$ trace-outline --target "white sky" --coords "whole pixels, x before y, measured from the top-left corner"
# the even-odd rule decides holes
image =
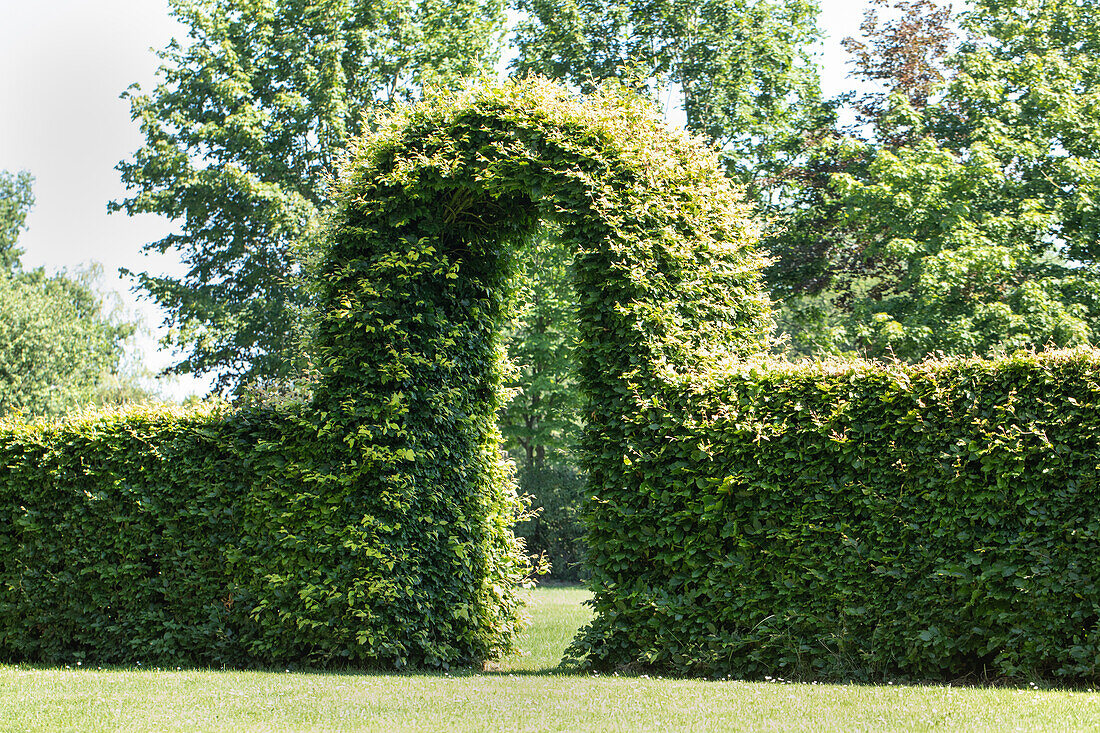
[[[142,141],[136,124],[130,120],[129,104],[118,96],[135,81],[145,89],[153,88],[158,61],[152,49],[162,49],[173,36],[184,38],[184,29],[168,16],[166,0],[0,0],[0,171],[29,170],[35,177],[36,202],[20,240],[25,267],[45,266],[48,270],[75,269],[97,261],[105,269],[101,287],[120,293],[126,310],[141,317],[153,331],[137,343],[149,368],[156,370],[174,361],[172,355],[157,351],[155,330],[164,317],[157,307],[130,294],[130,282],[117,276],[120,266],[139,271],[182,273],[182,265],[171,257],[155,258],[143,254],[140,248],[172,231],[169,221],[152,215],[131,218],[122,213],[107,215],[107,202],[126,196],[114,166],[138,149]],[[867,0],[821,0],[821,25],[827,35],[820,58],[826,95],[842,92],[847,66],[840,39],[857,33]],[[165,391],[176,397],[208,391],[207,383],[184,378]]]

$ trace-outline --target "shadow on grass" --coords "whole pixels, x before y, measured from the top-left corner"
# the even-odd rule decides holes
[[[606,672],[591,672],[571,666],[560,666],[535,669],[507,669],[492,663],[483,669],[470,668],[440,669],[331,668],[261,667],[213,667],[178,665],[106,665],[84,664],[56,665],[21,663],[0,663],[0,675],[4,669],[39,672],[47,674],[74,673],[163,674],[168,673],[292,675],[315,678],[380,677],[400,678],[415,677],[446,679],[498,678],[547,679],[610,679],[723,683],[729,682],[803,686],[841,687],[865,689],[892,688],[939,688],[1037,691],[1093,692],[1098,686],[1085,683],[1076,684],[1058,683],[1046,680],[964,678],[950,681],[924,680],[886,680],[879,682],[847,680],[793,680],[767,677],[759,679],[724,677],[685,676],[628,671]]]

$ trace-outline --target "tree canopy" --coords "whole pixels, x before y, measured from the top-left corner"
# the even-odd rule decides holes
[[[857,58],[864,73],[886,83],[882,94],[860,105],[869,125],[867,137],[832,135],[810,155],[816,159],[816,184],[805,188],[783,231],[772,242],[777,261],[770,273],[773,290],[784,304],[781,320],[800,353],[854,352],[872,356],[918,360],[933,352],[987,355],[997,350],[1095,343],[1100,337],[1100,280],[1096,202],[1100,177],[1100,87],[1091,55],[1100,35],[1100,17],[1094,4],[1050,0],[1028,4],[982,1],[961,16],[963,39],[955,52],[942,56],[946,16],[932,3],[900,3],[910,13],[900,22],[864,25],[875,35]],[[906,44],[915,45],[908,57],[922,62],[892,66],[882,55]],[[943,83],[930,72],[942,62]]]
[[[0,170],[0,270],[11,272],[17,268],[22,252],[17,246],[17,241],[21,232],[25,229],[26,216],[34,204],[33,185],[33,178],[27,170],[14,174]]]
[[[551,463],[570,453],[571,443],[579,437],[581,402],[574,366],[574,351],[578,338],[571,268],[571,254],[561,241],[557,228],[544,225],[520,253],[517,268],[517,311],[504,341],[511,366],[506,377],[507,386],[514,394],[501,408],[500,423],[506,446],[515,449],[522,468],[532,470],[545,467],[549,451]]]
[[[767,187],[766,179],[783,167],[809,104],[819,96],[817,69],[810,58],[811,46],[817,39],[816,6],[811,0],[705,0],[698,2],[635,0],[516,0],[522,16],[515,33],[517,54],[512,66],[519,74],[534,72],[572,83],[587,91],[604,80],[614,79],[644,87],[664,101],[680,102],[687,128],[721,148],[729,169],[741,179]]]
[[[131,214],[158,213],[178,222],[180,231],[147,245],[148,251],[176,251],[189,269],[181,278],[145,272],[136,274],[138,286],[167,312],[168,345],[184,350],[186,357],[173,368],[175,372],[218,375],[218,386],[224,390],[259,379],[287,376],[302,364],[303,324],[310,300],[299,249],[314,240],[327,199],[325,185],[351,136],[360,133],[377,106],[415,98],[423,88],[486,70],[497,57],[504,18],[501,0],[460,0],[456,3],[344,0],[170,0],[170,12],[188,28],[189,40],[172,42],[161,54],[160,84],[148,93],[133,87],[126,95],[146,141],[141,149],[118,167],[131,196],[113,205]]]
[[[822,100],[812,53],[818,9],[808,0],[709,0],[695,4],[605,0],[516,0],[513,72],[545,74],[590,91],[609,78],[682,108],[686,127],[720,149],[729,174],[741,180],[773,223],[767,245],[774,260],[766,275],[793,355],[855,354],[916,360],[934,352],[987,354],[1006,349],[1096,342],[1098,335],[1096,187],[1097,87],[1091,56],[1097,35],[1096,2],[980,0],[957,17],[933,0],[874,0],[859,39],[848,39],[855,63],[851,79],[873,85],[868,91]],[[350,136],[371,128],[376,110],[492,67],[502,45],[505,9],[497,0],[465,0],[457,6],[403,2],[382,6],[348,0],[172,0],[171,11],[188,26],[191,39],[162,51],[161,85],[150,92],[129,94],[147,144],[120,168],[131,195],[115,205],[132,213],[157,212],[179,221],[181,230],[148,248],[179,251],[189,269],[184,277],[138,274],[138,286],[167,310],[171,344],[188,354],[175,371],[220,374],[220,389],[290,375],[306,361],[309,315],[316,300],[302,278],[330,201],[325,185]],[[562,392],[543,379],[548,392],[527,384],[524,394],[550,405]],[[540,328],[520,321],[516,333],[537,341]],[[857,125],[840,122],[854,112]]]
[[[131,325],[112,321],[88,276],[74,277],[65,273],[49,276],[39,269],[28,273],[0,273],[0,414],[21,410],[34,415],[58,416],[79,407],[104,401],[103,382],[118,372],[124,351],[123,342],[134,331]]]
[[[133,332],[132,324],[123,323],[108,313],[94,287],[97,272],[94,268],[82,273],[47,275],[43,269],[23,270],[17,240],[33,202],[33,178],[27,171],[14,175],[0,170],[0,415],[19,410],[36,415],[57,416],[82,405],[111,399],[101,387],[119,373],[125,339]]]

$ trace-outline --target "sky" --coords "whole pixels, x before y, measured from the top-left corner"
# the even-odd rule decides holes
[[[186,30],[169,16],[167,0],[0,0],[0,171],[28,170],[34,177],[36,202],[20,240],[24,267],[75,271],[98,263],[103,269],[100,288],[115,293],[125,314],[149,326],[134,345],[144,364],[155,372],[177,359],[157,346],[164,314],[153,304],[131,293],[132,281],[119,275],[119,269],[181,275],[184,267],[173,256],[145,255],[141,248],[172,231],[172,222],[154,215],[130,217],[123,213],[108,214],[107,203],[126,196],[114,166],[140,148],[142,137],[121,94],[134,82],[147,90],[154,88],[159,61],[154,51],[165,47],[173,37],[184,39]],[[819,55],[825,94],[844,91],[847,57],[839,41],[857,33],[867,0],[821,0],[820,24],[826,36]],[[182,377],[162,387],[167,396],[178,398],[208,392],[209,381]]]

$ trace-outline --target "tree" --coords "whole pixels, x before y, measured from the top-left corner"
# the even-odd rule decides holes
[[[927,106],[932,95],[938,92],[946,78],[944,63],[956,36],[952,28],[952,8],[940,6],[930,0],[897,0],[891,5],[890,0],[871,0],[872,7],[866,11],[861,28],[865,41],[849,37],[841,43],[854,57],[853,75],[856,79],[884,86],[886,94],[881,90],[863,95],[855,105],[864,121],[876,126],[885,119],[891,94],[902,95],[911,109],[922,110]],[[881,7],[892,11],[891,17],[883,21],[875,7]],[[890,139],[883,142],[889,146],[897,146],[902,140]]]
[[[506,337],[506,347],[513,370],[507,386],[515,394],[502,410],[500,421],[503,436],[508,444],[516,447],[522,469],[529,470],[543,468],[550,461],[568,455],[579,432],[581,406],[573,366],[573,347],[578,339],[570,265],[571,254],[550,230],[550,225],[545,225],[522,252],[517,311],[513,327]]]
[[[779,331],[789,339],[789,347],[795,355],[851,354],[859,351],[855,336],[859,316],[854,313],[855,303],[879,298],[899,276],[892,264],[868,249],[867,239],[852,221],[851,203],[837,191],[837,179],[860,180],[866,178],[868,166],[879,149],[895,149],[909,140],[911,116],[894,114],[901,109],[891,101],[904,98],[906,110],[923,109],[944,77],[944,63],[953,37],[951,12],[926,0],[874,1],[861,26],[865,40],[847,39],[842,43],[855,55],[852,77],[869,85],[863,95],[850,92],[823,103],[801,136],[802,157],[788,172],[784,198],[774,213],[779,222],[767,240],[773,261],[766,273],[773,299],[777,304]],[[859,126],[842,126],[840,119],[847,109],[855,113]],[[886,10],[885,20],[878,9]]]
[[[48,277],[41,269],[27,273],[0,273],[0,415],[20,410],[35,415],[57,416],[82,405],[102,403],[108,396],[99,388],[118,373],[125,339],[132,333],[132,325],[114,322],[104,311],[102,302],[90,285],[91,273],[74,277],[63,273]]]
[[[501,0],[367,2],[363,0],[170,0],[170,12],[189,28],[190,43],[172,42],[162,53],[161,83],[147,95],[135,86],[125,95],[146,139],[142,149],[118,166],[131,197],[112,205],[130,214],[157,213],[178,222],[180,231],[146,246],[147,251],[178,251],[188,269],[183,277],[136,273],[138,287],[167,311],[168,345],[184,350],[187,356],[170,370],[177,373],[216,374],[220,390],[292,374],[302,363],[301,339],[311,297],[302,279],[303,261],[320,226],[327,200],[326,183],[350,138],[369,126],[376,108],[415,98],[422,88],[486,70],[495,60],[504,23]]]
[[[1025,4],[982,0],[963,16],[964,42],[945,62],[945,83],[933,88],[923,84],[928,75],[898,73],[878,100],[862,106],[875,114],[869,138],[838,143],[849,150],[848,165],[829,172],[812,205],[802,207],[772,249],[785,255],[807,240],[816,240],[815,284],[800,291],[791,287],[792,268],[773,268],[772,282],[787,284],[782,318],[799,351],[850,352],[917,360],[930,353],[987,354],[1003,349],[1089,343],[1100,339],[1100,271],[1097,266],[1097,187],[1100,183],[1100,114],[1098,75],[1091,60],[1100,35],[1095,4],[1049,0]],[[869,51],[858,58],[865,74],[878,74],[889,67]],[[865,49],[890,49],[888,25]],[[935,46],[942,33],[912,33],[913,41]],[[935,6],[922,4],[932,25],[947,22]],[[909,58],[929,59],[920,49],[909,52]]]
[[[121,394],[134,395],[133,384],[119,379],[125,339],[133,332],[133,325],[120,322],[105,312],[103,302],[91,287],[98,274],[94,268],[74,276],[65,273],[49,276],[41,269],[23,271],[17,240],[33,202],[33,177],[25,172],[15,175],[0,170],[0,416],[14,411],[56,416],[83,404],[108,402],[113,396],[103,390],[104,381],[117,382],[126,388]]]
[[[16,245],[19,235],[25,228],[25,219],[34,202],[33,189],[33,177],[27,171],[22,171],[17,174],[12,174],[6,171],[0,171],[0,271],[11,272],[17,267],[22,252]]]
[[[696,3],[679,0],[516,0],[516,7],[526,15],[516,28],[517,57],[513,66],[518,73],[536,72],[575,84],[586,92],[607,78],[647,86],[657,96],[677,95],[681,98],[686,128],[722,148],[731,172],[766,191],[769,178],[785,168],[790,139],[801,127],[806,108],[819,98],[817,71],[809,56],[810,45],[817,39],[815,4],[809,0],[705,0]]]

